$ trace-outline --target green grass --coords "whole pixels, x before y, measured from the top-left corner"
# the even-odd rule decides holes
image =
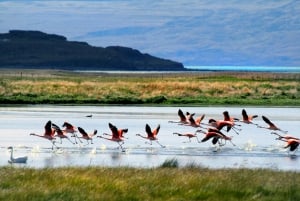
[[[149,169],[123,168],[108,168],[96,167],[76,168],[70,167],[66,168],[36,169],[5,167],[0,168],[0,200],[24,200],[36,201],[47,200],[70,200],[74,201],[91,200],[120,200],[124,201],[129,200],[191,200],[270,200],[274,201],[289,200],[300,200],[300,173],[258,169],[254,170],[244,169],[232,169],[212,170],[193,166],[185,168],[179,168],[169,167]]]
[[[233,73],[207,73],[203,74],[199,73],[171,74],[125,74],[85,73],[87,74],[64,71],[39,71],[29,70],[22,73],[6,71],[2,71],[0,77],[0,102],[3,104],[138,104],[181,105],[185,104],[194,105],[249,105],[300,106],[300,74]]]

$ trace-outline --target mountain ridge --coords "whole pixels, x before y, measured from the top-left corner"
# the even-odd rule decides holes
[[[47,69],[80,70],[151,70],[172,70],[176,71],[181,70],[185,70],[182,63],[177,62],[166,59],[155,57],[146,53],[142,53],[138,50],[127,47],[118,46],[98,47],[92,46],[85,42],[73,41],[68,41],[66,37],[54,34],[49,34],[39,31],[10,30],[8,33],[0,33],[0,68],[28,68]]]

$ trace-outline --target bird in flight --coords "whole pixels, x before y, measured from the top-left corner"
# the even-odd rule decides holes
[[[91,142],[92,145],[93,143],[93,137],[97,134],[97,130],[96,129],[92,132],[94,133],[88,134],[83,128],[79,127],[78,126],[78,131],[80,132],[82,136],[80,138],[84,139],[88,142],[87,143],[88,146],[90,140]]]
[[[157,136],[158,133],[160,129],[160,125],[158,125],[155,129],[151,130],[150,126],[147,124],[146,123],[145,129],[147,136],[144,136],[140,134],[136,134],[136,135],[141,137],[150,141],[150,145],[152,145],[152,141],[154,141],[162,147],[164,148],[166,146],[163,146],[163,145],[159,143]]]
[[[112,133],[111,135],[109,134],[106,135],[110,135],[111,137],[112,138],[108,138],[101,136],[97,136],[100,138],[102,138],[108,140],[113,141],[117,143],[118,143],[119,146],[124,153],[125,150],[122,145],[124,144],[124,141],[121,136],[119,132],[118,131],[117,127],[110,123],[108,124],[110,129]],[[103,133],[105,134],[107,133]]]
[[[243,119],[240,121],[247,124],[253,124],[252,119],[253,121],[253,119],[258,117],[258,115],[251,115],[251,116],[247,114],[246,110],[244,108],[242,111],[242,115]],[[257,125],[256,123],[255,125]]]
[[[187,111],[185,116],[183,112],[180,108],[178,111],[179,121],[169,121],[169,123],[172,123],[185,124],[189,123],[189,117],[195,115],[193,114],[195,113],[191,114],[188,112]]]
[[[280,131],[284,133],[286,133],[289,131],[285,131],[281,129],[278,127],[266,117],[264,116],[262,116],[262,118],[267,125],[268,123],[268,127],[258,126],[260,128],[264,128],[275,131]]]
[[[173,134],[175,135],[187,137],[189,140],[189,141],[183,143],[191,142],[191,138],[196,138],[198,143],[200,143],[199,139],[198,138],[197,134],[193,133],[182,133],[174,132]]]
[[[232,141],[232,137],[230,137],[224,134],[219,130],[215,128],[208,128],[206,132],[202,130],[198,130],[197,132],[201,132],[201,133],[205,134],[205,136],[201,141],[201,142],[205,142],[211,139],[212,139],[212,143],[215,145],[217,142],[219,145],[220,146],[224,146],[226,143],[226,141],[230,141],[234,147],[235,145]],[[224,142],[221,141],[224,140]]]
[[[35,136],[36,136],[49,140],[52,144],[52,150],[55,145],[56,149],[57,147],[55,144],[56,141],[55,140],[56,138],[54,137],[55,131],[56,130],[52,128],[52,123],[50,120],[45,124],[44,129],[45,129],[44,134],[40,135],[41,134],[31,133],[29,134]]]
[[[77,139],[80,141],[81,144],[82,142],[78,136],[77,133],[77,128],[68,122],[65,121],[63,125],[61,126],[66,129],[63,129],[63,132],[67,133],[71,133],[73,135],[71,136],[75,138],[75,143],[78,144]]]
[[[60,140],[60,144],[62,144],[62,139],[66,139],[73,144],[76,144],[71,140],[70,139],[66,134],[66,132],[62,131],[59,126],[53,123],[52,122],[52,127],[55,131],[56,132],[55,137],[58,137]]]

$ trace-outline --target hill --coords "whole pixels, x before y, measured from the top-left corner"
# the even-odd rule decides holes
[[[144,54],[134,49],[128,47],[114,46],[110,46],[105,48],[92,46],[84,42],[68,41],[66,37],[58,35],[45,33],[38,31],[32,31],[12,30],[7,33],[0,34],[0,68],[31,68],[42,69],[44,68],[72,70],[175,70],[185,70],[181,63],[155,57],[148,54]]]

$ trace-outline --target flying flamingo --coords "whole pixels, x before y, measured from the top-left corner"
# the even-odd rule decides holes
[[[230,122],[238,121],[238,119],[236,118],[230,117],[229,112],[228,111],[224,111],[223,113],[224,119],[224,121],[232,121]]]
[[[204,123],[201,123],[205,116],[204,114],[200,116],[195,119],[194,119],[192,115],[190,116],[188,120],[189,120],[189,123],[187,125],[194,127],[203,127],[200,125]]]
[[[16,158],[13,157],[13,147],[11,146],[7,148],[9,149],[11,153],[10,158],[11,159],[7,161],[10,163],[26,163],[28,158],[27,156],[20,157]]]
[[[246,110],[244,108],[242,111],[243,120],[240,121],[247,124],[253,124],[252,119],[253,121],[253,119],[258,117],[258,115],[251,115],[251,116],[247,114]]]
[[[97,137],[112,141],[117,142],[119,146],[122,150],[123,152],[125,151],[123,147],[122,146],[124,143],[124,141],[120,135],[118,131],[117,127],[110,123],[108,124],[110,129],[112,133],[111,138],[106,138],[102,136],[97,136]]]
[[[118,136],[119,134],[120,138],[121,138],[124,139],[122,138],[128,139],[123,135],[128,132],[128,129],[127,128],[123,129],[118,129],[117,127]],[[112,136],[112,134],[104,133],[102,134],[105,135]]]
[[[85,139],[87,142],[88,145],[90,140],[92,145],[93,143],[93,137],[97,134],[97,130],[93,130],[95,131],[91,134],[86,133],[86,132],[83,128],[79,127],[78,126],[78,131],[83,135],[79,138]]]
[[[145,139],[148,139],[150,141],[150,145],[152,145],[152,141],[154,141],[162,147],[164,148],[166,146],[164,146],[158,142],[158,140],[157,135],[160,129],[160,125],[159,125],[152,131],[149,125],[147,124],[146,123],[145,129],[147,136],[144,136],[140,134],[136,134],[136,135],[141,137]]]
[[[209,122],[208,120],[209,125],[213,127],[219,129],[217,130],[221,130],[225,127],[227,127],[227,130],[225,131],[229,132],[232,129],[236,134],[240,134],[237,132],[242,130],[235,127],[236,126],[241,126],[236,124],[232,121],[230,121],[218,120],[218,121],[214,119],[209,119]]]
[[[63,132],[67,133],[71,133],[73,138],[74,136],[75,138],[75,143],[78,144],[77,139],[82,143],[82,142],[76,133],[77,133],[77,128],[68,122],[63,122],[65,123],[61,126],[64,128],[65,126],[65,129],[63,129]]]
[[[230,141],[233,146],[237,146],[232,142],[232,137],[230,137],[224,134],[219,130],[214,128],[209,128],[206,132],[202,130],[198,130],[198,132],[200,132],[204,134],[205,134],[205,136],[201,141],[201,142],[205,142],[211,139],[212,137],[212,143],[215,144],[218,142],[220,146],[224,146],[226,143],[226,141]],[[223,143],[220,142],[220,140],[225,140],[225,142]]]
[[[262,116],[262,118],[266,124],[267,123],[269,126],[270,127],[257,126],[260,128],[264,128],[275,131],[278,130],[276,131],[280,131],[284,133],[286,133],[289,131],[284,131],[279,128],[272,122],[266,117],[264,116]]]
[[[286,142],[286,146],[283,148],[289,148],[291,152],[296,150],[298,147],[300,143],[300,140],[298,139],[291,138],[289,139],[282,138],[278,140],[280,140]]]
[[[191,142],[191,138],[196,138],[198,143],[200,143],[199,139],[198,138],[197,134],[193,133],[179,133],[175,132],[172,134],[180,136],[188,137],[189,141],[188,142]],[[186,143],[187,143],[187,142],[183,142]]]
[[[183,112],[180,108],[178,111],[179,121],[169,121],[169,123],[172,123],[185,124],[189,123],[188,119],[191,115],[195,115],[193,114],[191,114],[188,112],[187,111],[185,116]]]
[[[279,137],[275,139],[278,140],[287,140],[291,139],[300,140],[299,138],[289,135],[287,135],[283,136],[275,132],[271,132],[271,134],[277,135]]]
[[[60,144],[62,144],[62,139],[66,139],[72,143],[72,144],[76,144],[70,140],[70,139],[66,134],[66,132],[62,131],[59,126],[55,125],[57,124],[52,123],[52,128],[54,129],[56,133],[55,137],[61,138],[60,139]]]
[[[57,146],[55,144],[55,140],[56,138],[54,137],[55,131],[56,130],[52,128],[52,124],[50,120],[46,123],[46,124],[44,128],[45,128],[45,131],[43,135],[36,134],[34,133],[30,133],[30,135],[36,136],[47,139],[47,140],[51,141],[52,145],[52,150],[54,145],[56,148]]]

